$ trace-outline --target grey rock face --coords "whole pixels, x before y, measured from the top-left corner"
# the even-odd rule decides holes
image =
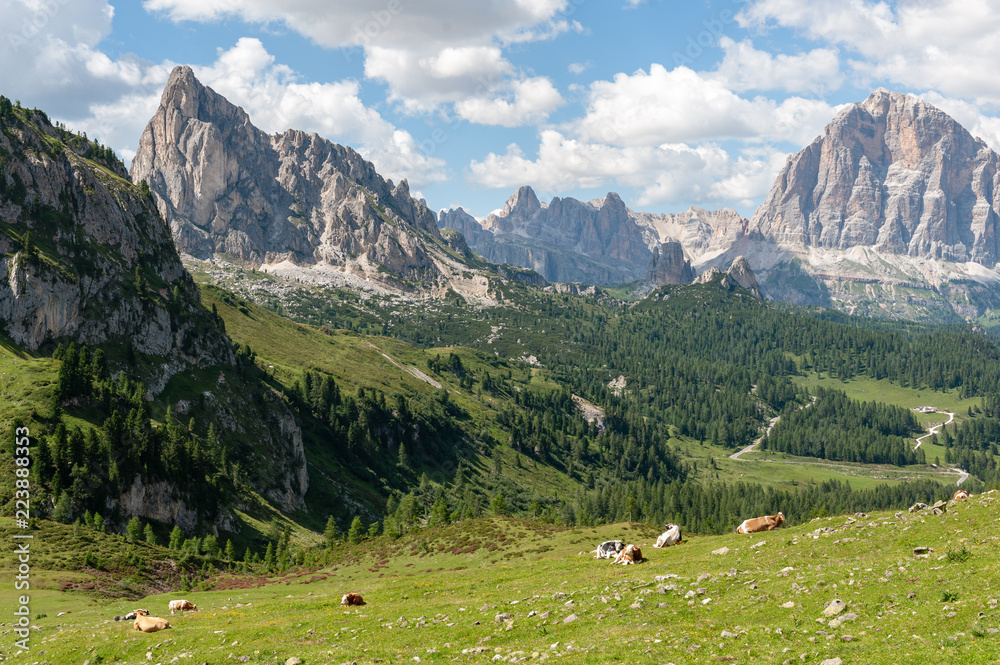
[[[686,284],[693,281],[694,275],[690,261],[684,258],[684,250],[680,243],[675,241],[671,241],[660,245],[654,250],[645,278],[654,286],[660,286],[674,284]]]
[[[378,276],[379,266],[408,279],[434,279],[436,269],[423,241],[440,237],[434,214],[422,203],[411,198],[406,180],[395,185],[377,174],[373,165],[351,149],[294,129],[272,136],[255,127],[245,112],[199,82],[189,67],[176,67],[169,78],[158,109],[144,131],[130,171],[133,182],[147,181],[162,215],[169,221],[173,238],[179,250],[200,258],[220,255],[253,264],[274,263],[290,260],[304,265],[320,263],[346,267],[360,274]]]
[[[722,281],[722,285],[726,288],[731,289],[735,286],[741,287],[749,291],[758,298],[761,298],[761,291],[755,276],[746,257],[740,256],[735,259]]]
[[[997,154],[946,114],[918,98],[879,89],[865,101],[842,110],[811,145],[789,159],[766,200],[754,216],[750,225],[780,244],[842,249],[868,245],[881,252],[959,262],[973,261],[992,266],[998,261],[997,226],[1000,203]]]

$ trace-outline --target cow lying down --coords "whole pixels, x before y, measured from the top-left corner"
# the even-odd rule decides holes
[[[361,594],[350,592],[342,596],[341,606],[361,606],[366,604]]]
[[[144,610],[138,610],[136,613],[137,615],[133,623],[135,630],[150,633],[172,628],[172,627],[166,619],[148,616]]]
[[[595,558],[600,559],[609,559],[614,558],[623,550],[625,546],[623,542],[619,540],[602,542],[593,553],[595,553]]]
[[[656,542],[654,545],[655,548],[664,548],[678,543],[681,539],[681,535],[680,526],[673,524],[668,524],[665,532],[658,537]]]
[[[749,534],[758,532],[775,530],[785,522],[784,514],[780,512],[772,516],[764,516],[756,518],[751,518],[746,520],[736,528],[736,533],[743,534]]]
[[[640,549],[637,545],[629,544],[618,554],[612,563],[626,565],[642,562],[642,554]]]

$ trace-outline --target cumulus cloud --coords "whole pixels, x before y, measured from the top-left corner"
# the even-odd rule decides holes
[[[496,0],[486,3],[468,2],[464,0],[144,0],[146,10],[164,13],[173,21],[212,21],[232,17],[259,24],[280,23],[326,47],[377,46],[405,49],[434,49],[483,43],[500,34],[512,35],[550,21],[559,24],[558,14],[567,8],[567,0]]]
[[[789,141],[801,144],[816,136],[833,115],[833,107],[822,101],[791,97],[780,103],[763,97],[745,99],[733,92],[716,77],[696,72],[682,66],[669,71],[661,65],[653,63],[648,72],[640,70],[632,74],[617,74],[612,81],[598,81],[591,84],[586,115],[575,126],[582,138],[623,146],[654,145],[662,143],[716,141],[728,139]]]
[[[789,92],[823,93],[838,89],[844,82],[837,50],[830,48],[818,48],[811,51],[794,54],[772,54],[755,48],[749,39],[737,42],[727,37],[721,37],[720,44],[725,53],[715,72],[718,80],[731,90],[738,92],[749,90],[783,90]]]
[[[864,82],[884,81],[914,89],[934,89],[946,95],[979,99],[990,98],[992,104],[1000,104],[1000,79],[994,75],[1000,65],[1000,53],[995,49],[996,36],[1000,30],[1000,15],[993,0],[901,0],[893,4],[863,0],[844,2],[807,3],[791,0],[757,0],[738,15],[738,19],[745,28],[764,29],[774,25],[798,30],[810,38],[839,47],[850,54],[849,65]]]
[[[482,161],[473,161],[469,167],[469,178],[482,187],[508,189],[529,183],[545,196],[558,195],[573,189],[637,188],[637,205],[654,205],[674,203],[737,201],[742,203],[762,197],[768,190],[784,159],[782,151],[765,152],[763,156],[746,155],[733,158],[725,149],[714,143],[693,146],[681,143],[652,146],[615,146],[567,137],[557,130],[544,130],[541,135],[537,158],[529,159],[516,144],[510,144],[504,154],[489,153]]]
[[[163,12],[174,21],[212,21],[232,16],[256,24],[280,23],[326,47],[351,49],[363,55],[365,76],[388,84],[391,101],[398,102],[407,113],[430,113],[445,105],[468,99],[480,117],[487,113],[487,102],[477,98],[496,98],[495,109],[503,103],[498,96],[534,85],[505,58],[503,49],[512,44],[549,40],[569,31],[582,32],[584,27],[569,17],[577,0],[495,0],[488,3],[471,3],[461,0],[185,0],[146,0],[143,6],[154,12]],[[538,114],[493,110],[493,116],[537,118]]]
[[[563,104],[564,100],[548,78],[537,77],[513,83],[509,94],[504,97],[485,98],[475,97],[456,102],[455,108],[459,117],[474,123],[512,127],[538,122],[546,118],[550,113]]]
[[[410,111],[430,111],[442,103],[453,102],[470,97],[487,93],[503,83],[514,70],[513,66],[505,60],[500,49],[495,46],[450,47],[434,53],[426,53],[394,48],[373,47],[368,49],[365,65],[365,76],[387,82],[391,91],[391,99],[399,101]]]

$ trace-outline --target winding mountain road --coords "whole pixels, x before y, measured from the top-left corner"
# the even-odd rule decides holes
[[[914,450],[918,449],[924,440],[940,432],[942,427],[954,421],[954,412],[947,412],[949,415],[949,419],[945,422],[935,426],[933,426],[929,429],[927,434],[915,439],[917,443]]]
[[[733,460],[745,463],[760,462],[766,462],[788,464],[809,465],[849,469],[857,469],[853,466],[825,463],[788,460],[778,460],[772,459],[750,460],[742,459],[743,455],[754,451],[780,420],[780,416],[776,416],[770,420],[765,432],[748,446],[729,456]],[[933,473],[950,475],[959,474],[956,486],[963,484],[969,477],[969,473],[963,469],[956,467],[950,468],[932,472]],[[927,434],[916,439],[917,443],[915,450],[919,447],[923,440],[939,432],[943,426],[951,423],[954,419],[954,413],[949,412],[949,419],[945,422],[930,428]],[[812,405],[817,397],[813,397],[813,401],[800,408],[805,408]]]

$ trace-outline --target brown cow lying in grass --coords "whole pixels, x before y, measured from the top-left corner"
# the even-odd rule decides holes
[[[157,632],[161,630],[173,628],[166,619],[148,616],[148,613],[143,610],[137,610],[137,615],[134,621],[134,630],[148,633]]]
[[[341,604],[343,606],[351,606],[355,605],[360,606],[366,604],[363,598],[360,594],[351,592],[346,594],[342,597]]]
[[[640,548],[636,545],[629,543],[617,556],[612,563],[626,565],[636,563],[642,561],[642,554]]]
[[[197,611],[197,606],[189,601],[182,599],[171,600],[168,607],[172,615],[176,611]]]
[[[953,500],[966,499],[970,497],[969,491],[961,490],[957,490],[953,496]]]
[[[743,534],[748,534],[763,531],[768,531],[775,530],[785,522],[784,514],[780,512],[773,516],[766,516],[748,519],[736,528],[736,533]]]

